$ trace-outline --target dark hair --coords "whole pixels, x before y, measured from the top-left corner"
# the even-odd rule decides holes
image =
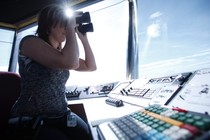
[[[58,24],[60,24],[62,26],[66,26],[67,22],[67,16],[65,15],[64,8],[59,5],[55,4],[51,4],[43,8],[39,13],[37,19],[38,23],[38,27],[36,33],[37,36],[41,38],[45,41],[49,43],[50,43],[48,38],[50,33],[50,29]]]

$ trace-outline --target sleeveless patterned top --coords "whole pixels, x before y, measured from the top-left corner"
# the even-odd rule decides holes
[[[19,53],[18,59],[19,65],[19,71],[21,78],[21,94],[19,98],[13,107],[11,114],[13,116],[25,115],[28,116],[35,116],[56,117],[63,116],[64,114],[68,112],[66,95],[65,94],[65,85],[67,80],[69,76],[69,71],[67,70],[51,69],[44,66],[34,61],[29,58],[24,56]],[[31,37],[29,36],[28,36],[24,38]],[[20,45],[21,47],[21,42]]]

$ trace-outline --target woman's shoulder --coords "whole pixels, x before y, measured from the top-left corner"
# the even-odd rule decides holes
[[[21,45],[22,47],[24,43],[29,42],[27,44],[31,42],[33,42],[33,40],[37,40],[36,41],[41,39],[35,35],[28,35],[24,36],[21,40],[19,45],[21,49]]]
[[[35,38],[35,39],[40,38],[35,35],[27,35],[25,36],[21,39],[21,42],[26,41],[24,40]]]

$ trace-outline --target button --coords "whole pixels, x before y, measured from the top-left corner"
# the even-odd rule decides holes
[[[192,136],[192,132],[191,134],[187,129],[180,129],[177,131],[177,135],[179,135],[183,138],[181,139],[188,139]]]
[[[195,127],[191,125],[185,124],[180,126],[180,127],[184,129],[186,129],[191,132],[191,133],[195,135],[201,132]]]
[[[166,123],[162,126],[168,129],[169,128],[173,125]]]
[[[197,120],[195,121],[201,120],[201,116],[193,116],[193,119]]]
[[[151,112],[148,112],[147,114],[153,117],[168,123],[176,126],[179,126],[183,124],[182,122],[174,120],[170,118],[159,115]]]
[[[176,119],[180,121],[183,122],[187,119],[186,118],[185,116],[180,116],[182,117],[179,117]]]
[[[200,121],[196,121],[193,125],[203,130],[205,130],[205,126],[204,122]]]
[[[162,126],[158,126],[160,127],[156,128],[157,131],[162,132],[167,129],[165,128],[167,127]]]
[[[189,124],[193,124],[194,123],[194,119],[187,119],[186,118],[185,123]]]

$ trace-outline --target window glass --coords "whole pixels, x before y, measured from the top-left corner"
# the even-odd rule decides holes
[[[127,79],[126,78],[126,61],[127,49],[128,27],[128,2],[123,0],[106,0],[90,6],[83,9],[79,9],[79,11],[90,12],[91,19],[94,28],[94,32],[88,32],[88,35],[91,46],[94,53],[97,65],[97,70],[93,72],[80,72],[72,71],[69,79],[66,85],[87,85],[112,82],[123,80]],[[84,59],[84,54],[81,50],[80,54]]]
[[[8,71],[10,58],[11,56],[13,42],[14,36],[15,31],[8,30],[2,29],[0,29],[0,71]]]
[[[79,72],[71,70],[70,73],[70,77],[67,82],[66,86],[75,85],[92,85],[104,83],[114,82],[126,79],[126,61],[127,49],[128,27],[128,2],[123,0],[106,0],[87,7],[79,10],[85,12],[89,12],[91,17],[91,21],[93,24],[94,32],[88,32],[88,38],[96,60],[97,66],[97,70],[93,72]],[[36,30],[37,26],[33,26],[35,27],[20,32],[18,35],[16,44],[19,44],[21,38],[29,34],[34,34]],[[80,53],[80,57],[85,58],[83,50],[82,45],[78,39]],[[17,73],[18,71],[18,65],[17,67]]]
[[[18,48],[16,51],[18,52],[14,53],[17,55],[15,55],[16,59],[18,58],[19,45],[20,42],[23,37],[27,35],[34,35],[36,33],[37,25],[35,26],[33,26],[29,28],[27,28],[19,32],[17,36],[16,43],[16,48]],[[19,72],[19,68],[18,61],[17,61],[16,72],[18,73]]]
[[[208,0],[160,0],[156,1],[152,0],[138,0],[138,29],[139,55],[139,76],[156,76],[163,75],[171,73],[176,73],[188,71],[193,71],[198,69],[210,67],[210,23],[210,17],[209,19],[210,11],[210,7],[209,9],[210,1]]]

